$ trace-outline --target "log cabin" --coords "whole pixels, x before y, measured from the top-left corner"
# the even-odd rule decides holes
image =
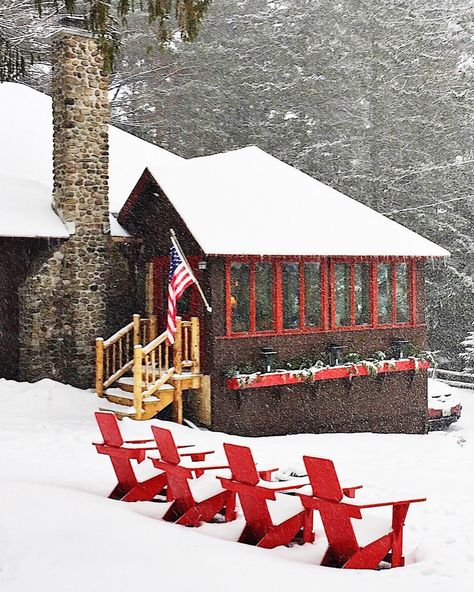
[[[147,167],[119,214],[118,221],[129,233],[143,240],[143,256],[148,268],[148,307],[161,324],[165,323],[169,237],[173,228],[196,276],[212,305],[212,313],[207,313],[196,288],[192,286],[180,310],[184,318],[199,317],[201,333],[201,370],[210,380],[209,392],[197,396],[198,419],[215,429],[245,435],[259,435],[330,431],[379,431],[423,433],[426,428],[426,372],[407,357],[427,348],[424,309],[424,267],[427,259],[447,256],[445,250],[369,208],[252,146],[231,152],[181,161],[170,167]],[[331,355],[360,363],[336,370]],[[377,377],[368,375],[373,367],[360,361],[372,359],[376,351],[379,358]],[[188,413],[192,418],[194,399],[188,395]],[[389,369],[383,356],[398,358]],[[198,414],[204,405],[206,418]],[[308,381],[308,367],[314,369]]]

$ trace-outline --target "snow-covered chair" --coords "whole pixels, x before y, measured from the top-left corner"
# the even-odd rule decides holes
[[[387,561],[394,567],[404,566],[403,549],[403,526],[410,504],[427,500],[426,497],[388,502],[376,502],[372,500],[364,503],[344,499],[344,492],[340,485],[334,465],[331,460],[304,456],[304,461],[311,484],[312,493],[300,492],[298,495],[305,509],[310,513],[306,523],[307,528],[313,523],[312,512],[319,511],[328,542],[328,547],[322,562],[325,566],[360,569],[376,569],[382,561]],[[362,520],[362,509],[379,508],[387,506],[392,508],[391,518],[385,520],[369,517],[357,524],[351,520]],[[311,540],[311,535],[306,533],[305,540]]]
[[[149,501],[164,490],[167,484],[166,473],[161,472],[139,483],[132,464],[132,460],[139,464],[145,460],[148,452],[157,450],[156,439],[124,440],[120,431],[116,416],[112,413],[106,412],[96,412],[95,416],[103,438],[103,443],[94,443],[98,453],[109,456],[117,479],[117,484],[108,497],[125,501]],[[202,460],[212,451],[200,452],[194,450],[187,453],[193,460]],[[180,445],[177,449],[184,449],[193,448],[193,445]]]
[[[251,451],[248,447],[230,444],[223,444],[231,471],[231,478],[219,477],[224,488],[238,497],[242,508],[246,523],[238,542],[250,544],[265,548],[273,548],[280,545],[289,545],[303,529],[305,518],[305,511],[298,496],[279,495],[280,492],[294,490],[302,487],[305,483],[300,480],[284,483],[263,481],[258,472]]]
[[[233,520],[235,516],[235,498],[223,488],[216,476],[216,472],[228,471],[227,465],[210,464],[205,461],[197,462],[191,458],[191,463],[185,464],[184,455],[179,454],[171,431],[163,428],[152,426],[159,453],[159,458],[150,457],[155,467],[163,471],[167,475],[168,491],[168,499],[173,501],[170,507],[163,517],[164,520],[188,526],[198,526],[203,522],[209,522],[219,513],[225,511],[225,521]]]

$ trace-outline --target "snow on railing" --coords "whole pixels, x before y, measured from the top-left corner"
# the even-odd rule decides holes
[[[463,372],[449,370],[437,367],[439,368],[433,368],[430,373],[430,377],[445,383],[453,387],[459,388],[474,389],[474,374]],[[459,378],[464,380],[455,380]]]

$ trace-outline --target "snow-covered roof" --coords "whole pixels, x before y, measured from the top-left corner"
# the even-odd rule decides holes
[[[181,216],[195,238],[206,254],[369,256],[445,257],[449,252],[403,226],[253,146],[225,153],[182,161],[171,167],[156,167],[150,163],[148,170]]]
[[[15,83],[1,83],[0,91],[0,236],[35,237],[68,237],[68,232],[51,207],[53,184],[52,163],[53,133],[51,98],[27,86]],[[109,127],[110,160],[109,165],[109,199],[111,212],[118,212],[129,195],[146,166],[151,165],[155,167],[171,165],[182,160],[180,157],[110,125]],[[111,231],[113,236],[128,236],[116,220],[111,218]]]
[[[1,205],[0,222],[0,236],[15,237],[43,237],[66,238],[70,235],[61,220],[51,208],[51,188],[39,181],[25,178],[11,177],[0,171],[0,201]]]

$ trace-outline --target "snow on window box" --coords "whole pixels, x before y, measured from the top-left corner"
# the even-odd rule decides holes
[[[226,387],[231,390],[235,390],[295,384],[314,381],[373,376],[385,373],[409,371],[416,371],[429,368],[430,362],[426,360],[413,357],[399,360],[386,360],[378,362],[364,361],[354,364],[347,364],[338,366],[318,368],[305,368],[298,370],[279,370],[269,373],[240,374],[226,379]]]

